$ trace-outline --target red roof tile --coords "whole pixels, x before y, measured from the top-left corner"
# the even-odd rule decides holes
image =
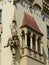
[[[24,12],[24,15],[21,27],[26,27],[27,26],[39,33],[43,35],[37,25],[33,17],[30,16]]]

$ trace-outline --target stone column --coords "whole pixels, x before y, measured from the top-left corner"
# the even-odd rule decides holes
[[[41,40],[41,54],[43,54],[43,49],[42,51],[43,47],[43,42]]]
[[[32,36],[33,38],[33,34],[31,32],[30,43],[31,49],[33,49],[33,43],[32,40],[33,42]]]
[[[25,47],[27,47],[27,33],[25,33]]]
[[[38,36],[36,36],[36,41],[35,39],[36,43],[35,41],[36,47],[36,51],[38,51],[38,46],[37,42]]]

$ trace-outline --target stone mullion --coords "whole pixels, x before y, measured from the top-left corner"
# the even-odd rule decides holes
[[[32,37],[33,39],[33,34],[31,32],[30,40],[30,44],[32,50],[33,48],[33,41]]]
[[[41,41],[41,54],[43,54],[43,49],[42,51],[43,47],[43,43]]]
[[[36,35],[36,41],[35,39],[36,43],[35,41],[36,47],[36,51],[38,51],[38,46],[37,41],[38,37]]]
[[[25,33],[25,47],[27,47],[27,33]]]

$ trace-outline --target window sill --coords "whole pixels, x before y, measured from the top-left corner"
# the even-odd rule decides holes
[[[35,53],[40,55],[44,57],[44,55],[40,53],[39,52],[32,49],[28,47],[24,47],[20,49],[25,49],[26,48]]]

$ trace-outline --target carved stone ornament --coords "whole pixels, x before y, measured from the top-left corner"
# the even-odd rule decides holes
[[[11,26],[10,24],[11,30],[12,38],[11,36],[8,40],[7,46],[3,46],[5,47],[3,48],[11,46],[10,47],[11,51],[13,56],[14,56],[16,52],[16,48],[18,48],[19,44],[19,39],[17,33],[16,25],[16,21],[14,20],[13,19]]]

